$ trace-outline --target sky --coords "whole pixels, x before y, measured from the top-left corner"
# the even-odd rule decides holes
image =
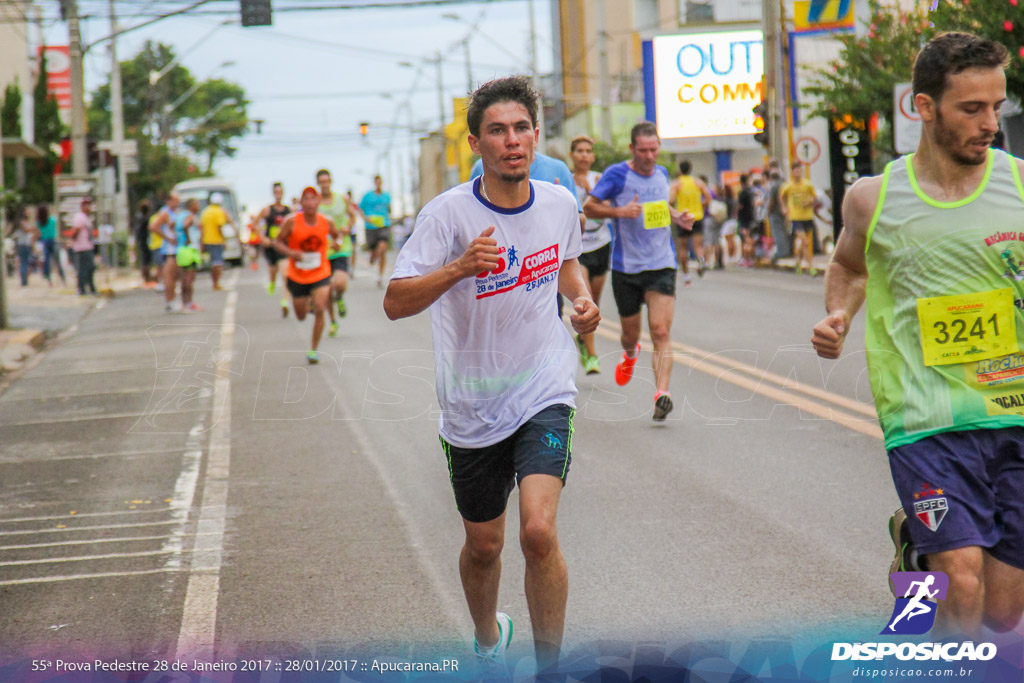
[[[476,85],[497,76],[527,72],[529,63],[529,0],[486,0],[410,8],[280,12],[286,5],[328,4],[321,0],[274,0],[273,27],[217,26],[225,17],[179,15],[119,37],[117,47],[120,61],[131,59],[148,39],[170,44],[196,79],[222,78],[242,85],[249,99],[249,118],[263,120],[261,135],[252,131],[236,142],[237,156],[215,162],[215,173],[234,182],[242,203],[254,212],[271,201],[271,183],[281,181],[288,197],[299,194],[321,167],[331,170],[334,190],[352,189],[357,199],[372,186],[373,175],[379,172],[396,200],[409,185],[410,151],[418,157],[408,125],[418,130],[436,129],[440,121],[437,70],[432,58],[439,51],[443,57],[441,74],[447,118],[452,117],[451,97],[464,96],[469,85],[462,41],[478,25],[469,42],[473,80]],[[533,0],[539,72],[552,70],[551,0]],[[88,53],[85,64],[86,90],[90,92],[109,79],[110,58],[107,50],[99,46]],[[103,16],[83,22],[83,42],[90,43],[110,34],[105,10]],[[118,11],[129,14],[148,5],[187,6],[186,0],[139,0],[136,4],[118,0]],[[67,24],[57,21],[44,30],[50,44],[67,44]],[[107,6],[97,0],[79,0],[83,13]],[[55,15],[56,0],[42,0],[46,15]],[[358,128],[361,121],[369,122],[369,135],[361,139]],[[126,18],[122,25],[132,26],[141,20]],[[459,14],[461,21],[442,17],[447,13]],[[229,59],[234,66],[219,66]]]

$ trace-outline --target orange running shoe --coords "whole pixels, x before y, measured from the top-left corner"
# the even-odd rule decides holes
[[[634,368],[636,361],[639,356],[640,344],[636,343],[636,356],[630,359],[624,350],[622,360],[616,365],[615,374],[615,381],[620,387],[628,384],[632,377]]]

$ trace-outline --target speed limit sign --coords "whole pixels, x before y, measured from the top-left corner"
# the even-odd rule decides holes
[[[795,153],[796,160],[805,165],[810,165],[817,161],[821,154],[821,147],[817,140],[811,137],[799,137],[794,143]]]

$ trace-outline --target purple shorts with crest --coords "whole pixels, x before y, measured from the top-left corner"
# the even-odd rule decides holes
[[[889,462],[896,489],[907,517],[910,536],[919,553],[927,554],[969,546],[985,547],[997,560],[1024,570],[1024,428],[1016,428],[982,429],[940,433],[889,451]]]

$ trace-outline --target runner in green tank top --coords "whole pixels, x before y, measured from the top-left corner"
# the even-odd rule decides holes
[[[1024,613],[1024,311],[1024,206],[1023,161],[989,148],[998,129],[1000,108],[1006,99],[1007,50],[1000,44],[965,33],[945,33],[930,41],[917,56],[913,79],[914,101],[924,125],[917,153],[890,163],[882,176],[858,180],[846,195],[843,210],[844,225],[826,281],[826,317],[814,327],[812,341],[820,357],[838,359],[856,311],[867,301],[865,343],[871,384],[901,507],[889,521],[896,553],[889,571],[934,571],[948,574],[950,590],[938,607],[937,633],[979,637],[982,625],[1001,630],[1015,629]]]
[[[320,169],[315,176],[321,193],[320,212],[332,220],[342,239],[336,242],[332,241],[327,254],[331,264],[332,274],[331,299],[333,304],[328,308],[330,316],[329,337],[337,336],[338,326],[335,314],[335,305],[338,317],[345,317],[347,313],[344,296],[348,281],[349,262],[352,252],[351,229],[355,220],[355,212],[343,195],[331,191],[332,176],[328,170]]]

